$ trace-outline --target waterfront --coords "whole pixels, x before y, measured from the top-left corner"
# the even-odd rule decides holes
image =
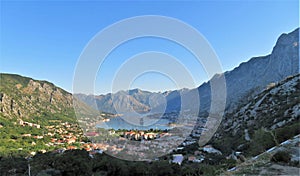
[[[145,119],[143,123],[141,123],[141,121],[138,123],[132,123],[128,122],[127,117],[124,118],[124,116],[117,116],[119,117],[112,118],[108,120],[103,121],[97,124],[96,127],[101,128],[118,130],[119,129],[124,129],[129,130],[133,129],[144,130],[156,129],[161,130],[169,129],[173,128],[168,125],[172,122],[170,120],[163,118],[157,119],[151,118],[153,119],[147,118],[147,122],[146,124]]]

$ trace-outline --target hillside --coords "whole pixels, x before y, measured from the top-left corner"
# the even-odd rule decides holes
[[[246,161],[247,162],[237,164],[235,167],[231,168],[221,175],[299,175],[300,171],[300,167],[299,158],[300,153],[299,149],[300,141],[299,134],[290,139],[283,142],[277,146],[273,147],[270,149]]]
[[[0,87],[0,115],[10,119],[15,118],[19,118],[33,120],[37,117],[47,117],[52,116],[52,118],[66,118],[66,120],[74,121],[74,115],[72,94],[65,91],[46,81],[38,81],[27,77],[23,77],[18,75],[8,74],[2,74],[1,72],[0,77],[1,82]]]
[[[300,108],[299,104],[300,86],[300,75],[298,74],[288,77],[281,82],[271,83],[265,89],[255,96],[249,102],[239,106],[235,112],[229,113],[226,114],[219,128],[212,141],[214,145],[225,153],[229,154],[233,151],[239,151],[249,156],[253,156],[263,152],[272,147],[300,133]]]
[[[84,135],[82,130],[79,126],[78,120],[88,117],[86,121],[81,120],[81,125],[88,125],[93,122],[96,118],[103,118],[97,115],[100,114],[83,103],[73,98],[72,94],[69,93],[49,82],[45,81],[34,80],[34,79],[13,74],[6,74],[0,73],[0,131],[1,135],[0,142],[0,156],[6,156],[10,155],[19,156],[26,156],[39,151],[44,152],[50,150],[65,148],[74,145],[75,149],[81,146],[80,142],[84,141],[88,141]],[[106,113],[102,113],[102,117],[106,115]],[[74,107],[76,107],[76,112],[75,114]]]

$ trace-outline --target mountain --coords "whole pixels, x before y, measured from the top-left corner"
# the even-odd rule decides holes
[[[73,101],[72,94],[69,93],[49,82],[45,81],[38,81],[30,78],[12,74],[6,74],[0,73],[0,80],[1,81],[0,88],[0,115],[4,117],[12,119],[13,118],[32,119],[36,117],[51,116],[61,117],[70,120],[74,119],[75,114],[73,108]]]
[[[227,111],[231,111],[235,109],[241,102],[248,102],[248,95],[255,96],[259,92],[263,90],[269,83],[276,82],[280,81],[291,75],[299,73],[299,27],[297,29],[287,34],[282,34],[278,39],[273,49],[271,54],[264,56],[251,58],[249,61],[242,63],[237,67],[234,70],[223,73],[226,83],[226,107]],[[209,112],[211,103],[211,83],[216,82],[220,79],[220,75],[217,74],[209,81],[200,85],[197,89],[199,93],[200,101],[200,112]],[[180,96],[172,98],[172,102],[180,102]],[[179,106],[175,107],[173,105],[172,109],[168,109],[169,111],[181,109]]]
[[[33,119],[36,117],[46,117],[65,118],[65,120],[73,121],[76,119],[75,116],[74,106],[77,112],[83,114],[98,114],[98,112],[94,110],[82,102],[75,98],[75,100],[72,94],[62,89],[47,81],[34,80],[34,79],[14,74],[10,74],[0,73],[0,115],[10,119],[14,118],[25,119]]]
[[[245,105],[238,108],[237,112],[231,114],[224,118],[224,123],[222,123],[223,129],[227,132],[231,131],[233,135],[237,134],[241,129],[255,128],[258,129],[262,127],[273,130],[273,129],[278,128],[283,126],[300,118],[300,106],[299,102],[300,88],[300,78],[298,73],[297,75],[291,76],[282,81],[278,83],[273,83],[269,84],[267,88],[256,96],[249,102]]]
[[[97,121],[109,115],[105,113],[99,113],[75,98],[71,94],[49,82],[36,80],[18,75],[0,73],[0,132],[1,136],[0,141],[0,158],[3,156],[24,156],[33,155],[37,152],[53,151],[57,149],[66,148],[73,145],[81,146],[82,142],[87,140],[83,133]],[[86,127],[83,131],[82,127]]]
[[[296,75],[288,77],[282,81],[270,84],[262,91],[255,96],[248,102],[240,106],[233,112],[227,113],[213,138],[212,143],[224,152],[231,152],[232,150],[241,151],[249,155],[253,155],[261,153],[274,146],[299,134],[300,134],[300,106],[299,102],[300,88],[300,74],[296,74]]]
[[[241,64],[233,70],[225,73],[226,82],[227,88],[227,102],[228,106],[235,106],[235,104],[239,104],[239,101],[249,93],[257,93],[264,89],[269,83],[276,82],[280,81],[291,75],[299,73],[299,27],[297,29],[287,34],[282,34],[278,39],[272,51],[272,53],[266,56],[259,57],[255,57],[251,59],[247,62]]]
[[[166,99],[166,112],[179,111],[181,110],[181,102],[184,94],[185,99],[189,99],[187,107],[188,106],[192,107],[200,102],[200,112],[209,112],[211,103],[211,84],[214,82],[218,82],[224,75],[226,83],[226,105],[227,111],[232,111],[243,101],[248,101],[248,95],[254,96],[263,89],[270,83],[279,81],[291,75],[297,74],[299,71],[299,28],[289,33],[280,35],[270,55],[252,58],[247,62],[243,63],[233,70],[220,74],[215,75],[210,81],[204,83],[195,89],[189,90],[183,89],[161,93]],[[88,96],[82,94],[78,95],[79,99],[91,106],[102,111],[116,113],[115,107],[118,109],[122,109],[128,111],[148,112],[152,109],[149,103],[150,96],[151,98],[160,97],[159,93],[152,93],[147,91],[143,91],[138,89],[117,92],[116,94],[110,94],[95,96],[92,95]],[[194,92],[198,90],[198,94]],[[152,102],[156,102],[155,98]],[[155,105],[156,107],[160,105]]]
[[[141,112],[148,112],[149,110],[149,99],[150,97],[153,93],[136,89],[132,90],[127,91],[129,92],[121,91],[120,91],[114,94],[108,93],[110,94],[96,96],[92,95],[76,94],[75,96],[82,101],[89,105],[95,109],[100,109],[98,110],[103,111],[113,113],[118,113],[115,109],[121,110],[123,109],[130,112],[136,111]],[[121,113],[123,112],[118,112]]]

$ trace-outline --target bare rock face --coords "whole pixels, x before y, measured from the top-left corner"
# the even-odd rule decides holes
[[[244,97],[248,94],[252,93],[258,93],[266,87],[269,83],[276,82],[280,81],[291,75],[299,73],[299,28],[288,34],[282,34],[279,38],[271,54],[266,56],[251,58],[248,62],[240,64],[240,66],[229,72],[225,73],[227,88],[227,102],[228,106],[234,106]]]
[[[7,96],[6,94],[2,93],[1,94],[1,100],[0,102],[2,106],[1,105],[1,109],[0,107],[2,113],[8,113],[14,110],[14,101]]]
[[[266,56],[257,57],[251,58],[248,62],[242,63],[237,67],[234,70],[223,73],[225,77],[226,85],[226,106],[227,112],[231,112],[235,111],[237,107],[244,103],[248,102],[252,98],[263,90],[271,83],[275,83],[280,81],[284,79],[289,76],[299,73],[299,28],[290,33],[286,34],[282,34],[277,41],[273,49],[272,53]],[[209,112],[211,103],[211,84],[212,80],[217,79],[218,75],[216,75],[209,81],[201,85],[196,89],[199,91],[200,105],[200,112]],[[174,102],[179,102],[181,97],[176,97],[171,100]],[[179,109],[179,107],[176,107],[172,109]]]

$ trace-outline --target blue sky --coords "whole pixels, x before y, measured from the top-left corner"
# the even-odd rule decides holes
[[[145,1],[116,1],[112,2],[106,1],[65,1],[61,2],[55,1],[40,2],[36,1],[1,1],[1,29],[0,72],[13,73],[19,74],[37,79],[47,80],[71,92],[74,73],[77,61],[84,48],[94,35],[108,26],[126,18],[143,15],[161,15],[176,18],[194,27],[207,39],[218,55],[224,71],[231,70],[242,62],[249,60],[251,57],[269,54],[277,39],[281,33],[291,32],[299,26],[299,1],[250,1],[246,2],[238,1],[157,1],[153,2]],[[96,78],[95,93],[97,94],[110,92],[111,81],[118,68],[129,58],[139,53],[147,51],[158,51],[168,53],[177,57],[180,62],[184,64],[192,74],[197,86],[208,79],[201,65],[197,63],[190,53],[175,43],[155,38],[145,38],[131,41],[120,46],[106,58]],[[160,91],[178,88],[175,83],[162,74],[154,73],[139,76],[133,83],[131,89],[136,87],[148,90]]]

